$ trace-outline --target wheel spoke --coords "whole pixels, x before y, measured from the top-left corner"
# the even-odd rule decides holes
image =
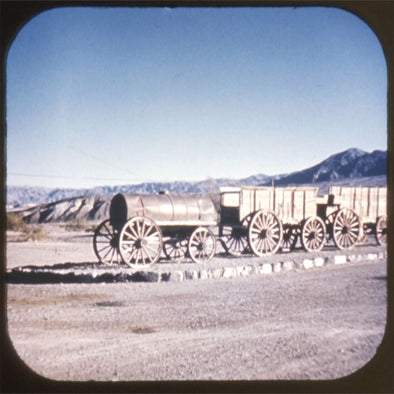
[[[135,230],[132,225],[130,225],[126,227],[125,231],[125,235],[126,235],[130,238],[137,240],[139,238],[138,234]],[[128,230],[132,231],[131,232],[131,233],[127,231]]]
[[[387,216],[383,216],[379,217],[376,223],[375,237],[378,244],[383,246],[387,244]]]
[[[303,224],[301,230],[301,242],[304,249],[310,252],[314,252],[319,251],[324,247],[325,241],[325,225],[322,219],[316,216],[317,217],[311,217],[306,220]]]
[[[258,256],[275,253],[282,244],[282,227],[280,221],[275,215],[275,214],[269,211],[258,211],[252,218],[249,224],[248,233],[248,237],[249,245],[254,254]],[[289,241],[286,239],[285,243]]]
[[[200,263],[208,261],[212,258],[215,252],[216,241],[214,236],[210,230],[201,227],[196,229],[192,234],[189,239],[188,244],[188,248],[189,254],[193,261],[197,263]]]
[[[159,259],[162,246],[162,240],[160,228],[149,218],[141,217],[135,217],[131,219],[124,225],[119,237],[119,249],[120,255],[130,267],[142,267],[148,266],[154,263]]]
[[[104,264],[111,265],[115,260],[117,264],[121,262],[121,257],[116,253],[118,248],[118,234],[116,230],[112,228],[108,219],[99,225],[96,229],[94,233],[93,242],[94,251],[99,261]],[[116,259],[113,258],[116,257]]]
[[[353,210],[347,208],[343,208],[338,211],[334,218],[333,225],[333,236],[334,242],[338,248],[343,249],[348,249],[356,245],[359,240],[361,233],[361,228],[360,221],[357,215]]]

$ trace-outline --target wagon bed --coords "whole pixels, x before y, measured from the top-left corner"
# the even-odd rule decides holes
[[[320,200],[317,196],[318,188],[314,187],[227,187],[221,189],[220,234],[227,250],[230,254],[237,255],[244,253],[249,248],[255,255],[260,256],[276,253],[279,247],[293,249],[297,241],[298,236],[301,236],[301,241],[307,250],[320,250],[324,245],[325,226],[322,220],[316,216],[317,205]]]
[[[359,238],[359,243],[363,243],[366,239],[366,235],[370,234],[374,235],[379,245],[387,245],[387,187],[351,187],[331,186],[329,190],[329,194],[339,207],[346,207],[352,210],[358,215],[362,231]]]

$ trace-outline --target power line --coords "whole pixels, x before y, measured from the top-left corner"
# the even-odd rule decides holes
[[[120,170],[129,174],[133,176],[137,176],[137,174],[130,172],[127,168],[116,165],[112,162],[109,162],[105,160],[104,161],[102,157],[98,157],[89,153],[85,152],[78,148],[76,148],[70,145],[66,146],[71,150],[72,150],[84,156],[84,157],[88,157],[92,159],[115,169]],[[141,180],[143,178],[133,178]]]
[[[37,174],[18,173],[14,172],[8,172],[8,175],[17,176],[31,177],[46,178],[51,178],[72,179],[76,179],[76,177],[74,176],[57,175]],[[81,176],[77,178],[80,179],[101,180],[106,180],[127,181],[132,181],[141,180],[141,177],[140,179],[126,178],[107,178],[97,177]]]

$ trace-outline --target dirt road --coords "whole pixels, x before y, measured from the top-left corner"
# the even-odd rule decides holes
[[[306,379],[331,379],[353,373],[371,359],[380,343],[385,329],[386,309],[386,262],[359,262],[307,271],[282,272],[271,276],[184,282],[180,283],[142,283],[43,285],[8,285],[8,319],[9,334],[18,354],[34,371],[48,378],[59,380],[175,380]]]
[[[276,272],[269,275],[153,283],[103,283],[7,284],[7,319],[9,336],[18,355],[33,371],[49,379],[71,381],[106,381],[115,382],[138,381],[219,381],[283,379],[333,379],[348,375],[361,368],[374,356],[385,332],[386,316],[387,273],[385,260],[357,260],[344,264]],[[57,263],[95,262],[89,238],[67,235],[67,239],[57,237],[40,243],[10,243],[7,247],[7,268],[12,268],[33,264],[39,266]],[[236,266],[257,258],[228,259],[219,257],[208,263],[214,266]],[[362,255],[385,250],[379,247],[368,245],[358,249]],[[305,258],[305,253],[299,251],[290,257],[294,261]],[[171,268],[169,264],[161,263],[151,269],[161,270]],[[268,258],[281,261],[288,256],[279,255]],[[323,254],[327,256],[338,252],[328,248]]]

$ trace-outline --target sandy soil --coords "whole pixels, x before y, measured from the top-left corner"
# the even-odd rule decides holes
[[[19,357],[38,374],[54,380],[82,381],[211,380],[318,379],[333,379],[353,373],[365,365],[375,354],[385,332],[387,279],[386,261],[364,261],[257,276],[161,283],[54,284],[40,285],[8,284],[7,306],[8,330],[11,341]],[[29,243],[7,243],[7,269],[28,264],[41,265],[70,262],[96,262],[89,235],[82,233],[73,234],[60,231],[56,236],[43,242]],[[228,259],[218,256],[209,265],[239,264],[239,259]],[[385,249],[371,244],[358,249],[364,254]],[[161,269],[178,264],[159,263],[156,269]],[[298,250],[291,258],[301,258],[306,254]],[[285,259],[290,258],[282,254],[270,258]],[[339,252],[329,248],[326,254]]]

